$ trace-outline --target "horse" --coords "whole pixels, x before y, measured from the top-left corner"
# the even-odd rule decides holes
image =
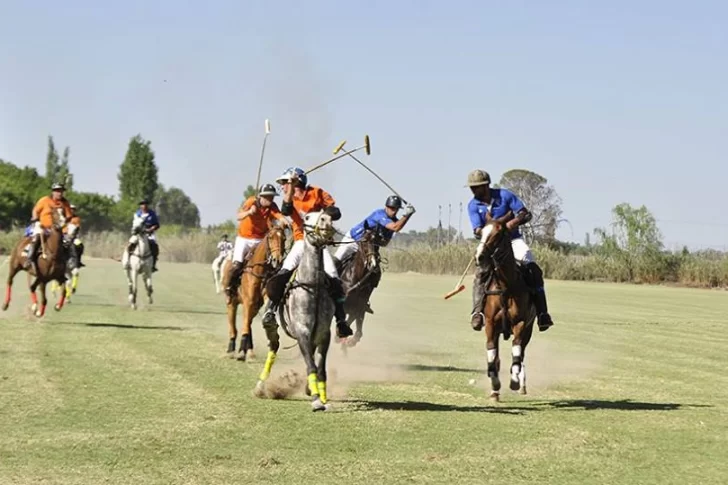
[[[307,381],[306,394],[312,398],[311,406],[313,411],[328,411],[326,383],[327,379],[326,362],[331,339],[331,324],[334,313],[334,303],[331,298],[327,286],[327,278],[323,266],[323,253],[325,246],[333,242],[334,229],[330,216],[324,212],[310,212],[304,218],[304,250],[293,280],[287,287],[282,303],[278,309],[281,326],[286,334],[297,342],[307,368]],[[265,382],[269,376],[280,344],[277,331],[273,329],[269,331],[269,350],[265,365],[255,388],[255,395],[261,397],[265,391]]]
[[[132,309],[136,310],[137,306],[136,302],[137,296],[137,277],[142,274],[149,304],[153,304],[152,265],[153,259],[149,241],[149,237],[144,228],[144,219],[135,215],[132,225],[132,235],[129,242],[136,244],[131,254],[125,250],[122,256],[122,266],[124,267],[129,289],[128,299]],[[128,260],[129,267],[125,268]]]
[[[363,335],[363,323],[366,314],[369,310],[369,300],[372,293],[379,283],[382,273],[379,248],[384,245],[378,232],[367,230],[357,244],[357,251],[342,261],[337,262],[337,270],[340,276],[346,295],[345,308],[347,315],[347,323],[350,327],[353,322],[356,322],[356,330],[353,336],[341,341],[342,348],[344,352],[347,346],[354,347],[361,339]]]
[[[4,312],[9,306],[11,298],[11,291],[14,278],[20,270],[28,272],[28,281],[32,304],[31,308],[37,318],[44,317],[47,304],[46,289],[47,283],[54,280],[63,285],[66,280],[66,263],[68,255],[63,243],[62,227],[65,221],[59,213],[53,211],[53,222],[51,228],[43,231],[40,236],[40,248],[41,253],[37,258],[35,267],[28,270],[24,269],[24,262],[28,259],[27,250],[32,240],[32,236],[24,235],[17,244],[9,258],[9,270],[6,282],[6,291],[5,300],[2,308]],[[61,292],[60,298],[54,307],[55,311],[60,311],[65,304],[66,292]],[[39,287],[41,294],[41,300],[39,306],[36,291]],[[35,277],[31,284],[31,276]]]
[[[52,284],[52,291],[55,295],[61,287],[65,293],[66,303],[72,303],[72,294],[75,294],[77,288],[80,270],[78,263],[78,259],[73,248],[67,246],[68,254],[68,258],[66,268],[66,281],[64,286],[54,280]],[[70,245],[75,243],[71,242],[66,244]]]
[[[231,250],[222,255],[218,255],[213,261],[211,265],[216,292],[216,295],[220,293],[222,289],[222,276],[228,269],[228,265],[232,260],[233,255]]]
[[[487,372],[491,382],[490,400],[499,401],[501,384],[498,376],[500,369],[499,338],[502,333],[505,341],[513,334],[510,389],[524,395],[527,393],[526,386],[525,354],[532,335],[533,325],[537,315],[532,293],[516,260],[512,250],[510,233],[504,220],[512,215],[508,214],[504,218],[488,220],[482,231],[481,239],[476,254],[477,261],[482,265],[482,279],[477,283],[484,285],[485,293],[483,305],[484,309],[487,357]]]
[[[233,298],[226,296],[227,317],[229,332],[229,341],[227,352],[231,358],[236,357],[238,360],[245,361],[248,353],[253,354],[252,325],[253,318],[257,315],[264,302],[265,285],[270,276],[274,274],[282,264],[284,258],[286,237],[284,228],[274,223],[269,223],[269,230],[265,237],[247,257],[236,294]],[[236,326],[237,309],[239,304],[243,306],[242,325],[242,333],[239,350],[239,355],[235,356],[236,344],[238,333]],[[225,260],[223,271],[223,285],[227,287],[230,276],[231,260]]]

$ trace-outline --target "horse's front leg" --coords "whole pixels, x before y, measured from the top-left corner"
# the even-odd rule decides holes
[[[499,378],[500,363],[498,347],[498,335],[495,329],[495,323],[492,315],[486,312],[485,325],[487,357],[487,364],[488,362],[487,373],[491,383],[491,390],[490,399],[494,401],[499,401],[501,385]]]
[[[307,373],[308,392],[311,396],[312,400],[311,406],[313,411],[318,411],[325,410],[326,406],[322,403],[318,383],[318,370],[314,358],[314,346],[312,342],[312,336],[307,333],[301,335],[297,335],[298,339],[299,347],[306,365]]]
[[[61,288],[59,299],[54,308],[56,311],[60,311],[63,307],[66,299],[67,294],[66,283],[66,278],[64,277],[58,280],[60,290]]]
[[[523,341],[523,333],[525,325],[524,321],[521,321],[512,327],[513,338],[512,347],[512,360],[510,382],[510,389],[514,391],[522,390],[522,394],[525,394],[525,367],[523,363],[523,352],[524,348]]]
[[[327,372],[326,367],[327,359],[327,355],[330,345],[331,337],[331,333],[327,332],[318,348],[316,368],[317,372],[316,376],[317,380],[317,386],[319,397],[318,402],[314,401],[312,405],[314,411],[323,410],[327,410],[330,408],[327,404]]]
[[[2,308],[3,311],[7,310],[9,306],[11,300],[13,280],[18,271],[17,265],[13,264],[12,256],[8,256],[10,259],[10,266],[7,279],[6,280],[6,286],[5,299]]]
[[[47,305],[47,301],[46,288],[47,282],[39,282],[38,288],[40,291],[40,304],[38,308],[35,313],[36,317],[43,317],[45,313]],[[35,293],[33,290],[33,296]]]
[[[126,273],[128,285],[128,298],[131,308],[135,310],[136,308],[136,294],[137,290],[136,286],[137,280],[137,273],[136,269],[132,268],[126,270]]]
[[[152,276],[152,272],[149,268],[144,275],[144,282],[149,304],[153,304],[153,296],[152,298],[153,291]]]
[[[236,348],[237,331],[236,324],[238,302],[234,297],[226,304],[229,339],[227,350],[229,357],[233,358]]]
[[[277,326],[271,325],[265,327],[266,335],[269,342],[269,349],[263,369],[256,384],[255,391],[255,395],[258,397],[264,397],[265,393],[265,381],[269,378],[272,367],[276,359],[278,351],[280,347],[280,337],[277,331]]]

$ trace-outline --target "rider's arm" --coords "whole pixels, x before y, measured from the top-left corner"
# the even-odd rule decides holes
[[[334,222],[341,218],[341,214],[340,210],[336,205],[335,199],[329,193],[322,189],[319,189],[319,193],[318,195],[320,203],[324,208],[324,212],[328,214]]]
[[[237,214],[237,221],[241,221],[249,217],[252,213],[251,207],[254,205],[255,200],[254,198],[250,198],[244,202],[244,203],[240,208]]]
[[[477,205],[474,198],[468,203],[468,214],[475,237],[479,238],[482,230],[483,224],[480,214],[478,212]]]
[[[285,189],[283,195],[283,199],[280,211],[284,216],[291,216],[295,212],[293,206],[292,197],[293,199],[293,184],[288,184]]]
[[[502,191],[505,195],[509,209],[511,210],[515,217],[506,224],[507,228],[511,230],[521,225],[529,222],[532,218],[532,213],[528,210],[520,199],[516,195],[509,191]]]
[[[47,199],[43,198],[37,202],[32,211],[31,216],[31,220],[33,221],[37,221],[40,217],[40,215],[43,210],[47,204],[46,205],[46,200]]]
[[[406,224],[410,218],[408,214],[399,219],[395,222],[390,219],[386,216],[382,217],[381,221],[379,221],[383,226],[390,230],[395,232],[399,232]]]

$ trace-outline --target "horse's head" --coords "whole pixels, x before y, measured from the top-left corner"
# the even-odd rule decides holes
[[[366,230],[359,242],[360,249],[360,253],[366,260],[367,267],[371,269],[379,264],[380,260],[379,248],[382,246],[386,246],[386,242],[379,231]]]
[[[276,271],[281,265],[284,259],[285,247],[285,231],[283,227],[275,223],[269,223],[269,230],[266,237],[268,248],[268,256],[267,263]]]
[[[304,229],[306,241],[314,246],[319,247],[331,242],[333,239],[335,232],[331,216],[322,211],[308,213],[304,218]]]
[[[52,228],[57,231],[61,231],[63,227],[67,222],[62,207],[52,211]]]
[[[134,235],[140,235],[144,233],[144,226],[145,218],[135,214],[132,223],[131,233]]]
[[[490,269],[493,264],[499,265],[503,262],[503,258],[510,254],[512,257],[511,238],[505,220],[501,219],[490,219],[482,229],[481,236],[481,240],[477,247],[476,256],[478,263]]]

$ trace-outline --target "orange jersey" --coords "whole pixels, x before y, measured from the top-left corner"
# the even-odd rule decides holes
[[[38,218],[42,227],[49,228],[53,225],[53,215],[54,211],[61,212],[67,220],[71,218],[72,214],[69,202],[64,198],[57,201],[53,200],[51,196],[46,196],[38,200],[33,210],[33,216]]]
[[[238,236],[251,239],[263,239],[269,230],[268,224],[273,218],[280,219],[284,218],[276,204],[272,203],[270,207],[265,208],[259,205],[256,212],[239,222],[238,229]],[[242,210],[249,210],[256,200],[256,196],[250,196],[242,206]]]
[[[294,196],[292,202],[294,207],[294,211],[291,215],[294,237],[294,241],[303,240],[304,234],[303,223],[303,219],[305,215],[311,212],[316,212],[321,211],[326,208],[335,205],[335,199],[327,192],[319,187],[309,186],[305,190],[303,197],[299,199]]]
[[[81,225],[81,220],[79,216],[75,215],[71,217],[70,221],[68,221],[69,224],[73,224],[77,227],[77,232]],[[63,227],[63,232],[67,234],[68,227],[67,225]]]

